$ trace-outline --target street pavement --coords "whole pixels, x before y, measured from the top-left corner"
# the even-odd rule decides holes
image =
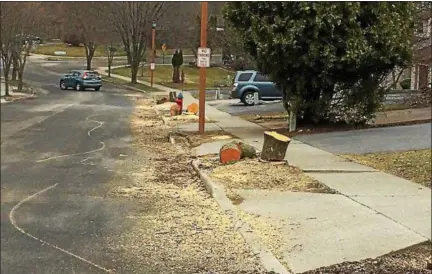
[[[424,123],[420,124],[403,126],[387,127],[350,131],[336,132],[296,136],[295,139],[316,147],[323,149],[332,153],[340,154],[351,153],[355,154],[390,151],[400,151],[426,149],[431,147],[431,123]],[[234,116],[245,115],[262,115],[268,113],[275,113],[282,112],[283,108],[280,102],[265,102],[260,105],[250,107],[246,107],[234,100],[224,100],[220,103],[216,102],[210,102],[209,105],[214,105],[216,109],[226,112]]]
[[[46,274],[71,273],[105,273],[110,269],[123,273],[148,273],[134,262],[121,259],[123,252],[118,241],[119,237],[133,223],[125,217],[137,211],[136,205],[126,200],[107,196],[109,179],[115,174],[115,163],[122,156],[131,154],[131,139],[128,120],[132,110],[132,101],[117,87],[105,84],[102,92],[62,90],[58,88],[58,77],[69,70],[82,68],[82,63],[68,62],[58,66],[44,67],[30,60],[25,75],[26,81],[34,83],[50,93],[31,100],[26,100],[1,105],[1,272],[13,274],[29,273]]]
[[[431,123],[422,123],[424,124],[409,125],[405,126],[387,127],[359,130],[327,133],[296,136],[295,139],[324,150],[337,154],[358,154],[378,152],[417,150],[431,148]]]

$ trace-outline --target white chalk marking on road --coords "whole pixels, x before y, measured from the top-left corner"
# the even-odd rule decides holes
[[[105,143],[101,141],[100,143],[102,144],[101,147],[90,151],[79,153],[67,154],[63,155],[55,156],[50,157],[36,161],[38,163],[47,161],[55,159],[67,157],[72,156],[84,155],[100,151],[104,149],[105,147]]]
[[[112,273],[112,271],[94,263],[88,260],[73,253],[55,245],[45,241],[27,232],[23,229],[17,225],[16,220],[14,216],[17,209],[18,209],[25,203],[37,196],[44,193],[57,186],[59,184],[57,183],[40,191],[34,194],[29,196],[23,200],[21,201],[13,207],[9,214],[9,218],[11,223],[15,228],[16,229],[25,235],[35,240],[40,242],[42,245],[46,245],[75,258],[93,266],[108,273]]]
[[[103,145],[100,148],[86,152],[69,154],[54,156],[43,159],[36,161],[37,163],[44,162],[49,160],[67,157],[72,156],[84,155],[100,151],[104,149],[105,149],[105,143],[102,141],[99,142]],[[94,120],[90,120],[90,118],[102,114],[95,114],[97,115],[93,115],[86,117],[85,121],[90,121],[98,123],[98,125],[88,131],[87,134],[89,137],[93,137],[91,135],[91,132],[101,127],[101,126],[105,123],[100,121]]]

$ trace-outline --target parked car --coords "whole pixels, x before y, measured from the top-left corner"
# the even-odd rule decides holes
[[[63,75],[60,79],[60,87],[63,91],[69,88],[72,88],[78,91],[80,90],[84,90],[87,88],[91,88],[95,90],[95,91],[99,91],[102,86],[102,79],[98,72],[86,70],[75,70]]]
[[[266,76],[256,71],[249,70],[247,71],[237,71],[234,79],[233,86],[231,93],[231,98],[237,98],[241,100],[245,105],[250,106],[254,105],[255,102],[254,97],[254,93],[258,91],[258,96],[260,100],[268,101],[275,100],[282,100],[282,91],[277,88],[275,83],[274,83]]]

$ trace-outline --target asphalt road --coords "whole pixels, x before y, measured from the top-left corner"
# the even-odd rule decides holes
[[[138,210],[137,206],[125,200],[108,196],[108,183],[114,174],[116,161],[133,153],[130,147],[131,140],[128,123],[129,116],[132,110],[132,101],[115,87],[107,84],[102,88],[105,92],[77,91],[61,91],[58,87],[58,76],[72,69],[83,68],[81,63],[69,62],[60,66],[45,66],[29,63],[26,72],[26,79],[51,93],[34,99],[1,105],[1,272],[11,274],[33,273],[48,274],[71,273],[106,273],[109,268],[118,273],[149,273],[136,263],[121,259],[123,251],[117,237],[131,225],[131,221],[125,217]]]
[[[326,133],[309,135],[305,135],[294,137],[298,140],[308,144],[336,154],[352,153],[356,154],[377,152],[398,151],[429,149],[431,148],[431,123],[424,123],[415,125],[379,128],[361,130],[338,132]]]

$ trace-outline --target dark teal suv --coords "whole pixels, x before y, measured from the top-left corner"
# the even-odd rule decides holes
[[[75,70],[63,75],[60,79],[60,87],[63,91],[69,88],[72,88],[78,91],[83,90],[87,88],[91,88],[95,90],[95,91],[99,91],[102,86],[102,81],[101,77],[98,72],[86,70]]]
[[[282,100],[282,91],[277,88],[275,83],[274,83],[266,76],[256,71],[248,70],[250,71],[237,71],[234,79],[233,86],[231,93],[231,98],[237,98],[241,100],[245,105],[249,106],[254,105],[254,93],[257,92],[260,100],[268,101],[275,100]]]

